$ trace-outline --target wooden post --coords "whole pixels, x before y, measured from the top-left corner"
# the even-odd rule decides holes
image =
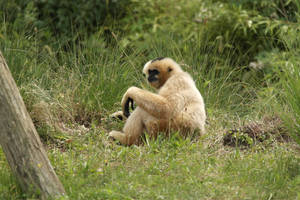
[[[5,60],[0,50],[0,144],[6,156],[7,160],[23,191],[27,193],[33,193],[38,194],[41,199],[55,198],[64,195],[65,193],[63,186],[56,175],[52,167],[31,119],[27,111],[21,96],[7,65]]]

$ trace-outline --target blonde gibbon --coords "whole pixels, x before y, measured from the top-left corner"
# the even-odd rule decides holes
[[[169,134],[176,131],[185,136],[189,133],[199,130],[200,134],[205,134],[205,123],[206,117],[204,101],[191,76],[180,67],[175,61],[170,58],[157,58],[146,63],[143,69],[143,74],[146,78],[149,84],[157,90],[157,94],[152,92],[135,87],[130,87],[123,96],[121,103],[122,107],[122,111],[115,112],[112,116],[127,120],[126,121],[122,132],[113,130],[109,134],[109,136],[125,145],[130,145],[134,144],[138,145],[141,141],[140,137],[144,132],[148,133],[150,137],[156,137],[160,133]],[[137,106],[130,115],[129,111],[129,104],[134,102]]]

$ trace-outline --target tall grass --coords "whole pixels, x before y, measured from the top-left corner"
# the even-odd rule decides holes
[[[117,109],[118,103],[126,89],[132,85],[146,88],[141,73],[143,65],[150,59],[161,56],[171,57],[182,65],[184,69],[191,73],[205,99],[208,108],[237,109],[242,108],[239,104],[248,103],[256,85],[250,85],[248,80],[243,80],[244,69],[238,66],[233,68],[230,62],[232,55],[228,55],[228,60],[218,60],[218,49],[206,41],[201,41],[201,35],[195,40],[177,43],[179,36],[158,32],[153,35],[153,39],[146,48],[142,46],[136,48],[120,46],[116,37],[116,47],[106,47],[106,43],[103,39],[103,34],[99,33],[84,40],[79,44],[75,43],[68,47],[68,53],[61,49],[52,49],[49,45],[38,44],[38,37],[27,40],[25,35],[13,41],[2,41],[3,52],[19,86],[29,109],[35,104],[43,101],[57,106],[56,110],[66,111],[70,115],[76,115],[79,110],[92,113],[99,112],[102,116],[107,115],[107,111]],[[23,46],[19,46],[24,40],[28,42]]]
[[[300,65],[298,64],[297,64],[291,68],[286,73],[286,81],[284,84],[288,105],[290,106],[290,111],[292,114],[292,118],[291,116],[287,116],[287,123],[291,134],[298,144],[300,144]]]
[[[285,93],[284,94],[284,98],[286,101],[288,106],[288,110],[289,114],[284,114],[287,126],[289,129],[290,133],[295,140],[296,140],[299,145],[300,143],[300,58],[299,60],[300,52],[298,51],[293,51],[292,50],[290,59],[286,63],[282,77],[281,77],[283,81],[282,82]]]

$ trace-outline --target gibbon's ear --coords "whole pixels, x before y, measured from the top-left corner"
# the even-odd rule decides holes
[[[168,72],[171,72],[173,70],[169,65],[168,70]]]

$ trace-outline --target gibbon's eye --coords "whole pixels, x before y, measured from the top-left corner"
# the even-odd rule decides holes
[[[150,69],[148,70],[149,76],[152,75],[156,75],[160,73],[157,69],[153,69],[153,70]]]
[[[171,72],[173,70],[169,65],[168,70],[168,72]]]

